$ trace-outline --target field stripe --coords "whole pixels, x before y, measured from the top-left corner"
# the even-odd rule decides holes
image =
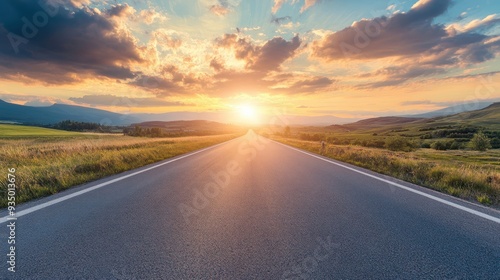
[[[426,197],[430,199],[444,204],[480,217],[489,220],[498,224],[500,224],[500,218],[495,217],[473,209],[463,206],[441,198],[432,195],[388,180],[382,178],[348,166],[307,152],[276,141],[272,141],[274,142],[288,148],[315,158],[324,161],[344,168],[355,172],[372,178],[386,183],[404,190]]]
[[[148,168],[125,175],[99,184],[70,194],[59,198],[54,199],[44,203],[16,212],[16,215],[12,217],[7,215],[7,216],[0,218],[0,224],[4,223],[12,219],[13,217],[18,218],[45,208],[53,205],[84,194],[103,187],[123,180],[134,176],[157,168],[171,163],[206,151],[228,143],[237,139],[241,137],[237,137],[237,138],[202,149],[173,159],[168,161],[157,164]]]

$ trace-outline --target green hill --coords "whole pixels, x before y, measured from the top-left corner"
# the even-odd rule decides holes
[[[495,103],[483,109],[475,111],[466,112],[450,116],[431,119],[427,121],[428,124],[430,120],[432,125],[432,126],[445,125],[457,125],[457,124],[469,126],[477,126],[492,130],[500,130],[500,103]]]
[[[426,119],[420,118],[396,117],[387,117],[367,119],[359,121],[354,123],[342,125],[333,125],[326,128],[336,132],[355,132],[362,133],[375,132],[379,133],[388,132],[417,131],[433,130],[446,128],[473,127],[494,131],[500,131],[500,103],[495,103],[485,108],[474,111],[465,112],[449,116]]]

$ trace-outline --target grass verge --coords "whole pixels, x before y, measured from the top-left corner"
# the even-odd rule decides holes
[[[0,138],[0,168],[5,178],[0,180],[0,209],[7,206],[7,168],[16,168],[16,183],[17,187],[16,200],[17,204],[45,196],[50,195],[77,185],[139,167],[210,146],[238,137],[240,134],[235,134],[195,137],[167,138],[143,138],[114,135],[69,134],[58,137],[32,137],[21,139]]]
[[[453,156],[447,156],[443,153],[433,154],[436,156],[431,158],[430,152],[421,150],[413,152],[396,152],[380,149],[354,146],[328,145],[322,155],[338,160],[356,165],[364,168],[436,190],[471,201],[476,201],[485,205],[500,208],[500,166],[491,164],[472,163],[468,161],[461,161],[455,157],[454,161],[448,160]],[[319,141],[307,141],[276,136],[270,136],[271,139],[300,149],[319,154],[321,149]],[[471,151],[461,151],[462,156],[468,159],[473,158],[479,153]]]

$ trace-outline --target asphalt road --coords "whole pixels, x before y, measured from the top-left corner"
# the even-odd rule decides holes
[[[500,213],[413,185],[357,168],[352,170],[274,142],[260,140],[250,133],[245,136],[195,154],[160,163],[94,182],[19,207],[15,233],[16,273],[7,271],[7,222],[3,218],[0,225],[2,255],[1,278],[6,279],[500,279]],[[3,210],[0,217],[7,216]]]

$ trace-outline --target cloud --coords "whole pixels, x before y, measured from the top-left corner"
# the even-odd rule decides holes
[[[126,17],[134,15],[134,14],[136,11],[135,9],[127,4],[119,4],[111,6],[107,11],[107,14],[113,17]]]
[[[135,78],[136,74],[132,69],[132,64],[145,63],[141,49],[132,35],[121,28],[110,14],[121,15],[127,5],[114,6],[108,11],[102,13],[95,9],[71,7],[54,4],[44,9],[34,0],[17,1],[13,0],[0,1],[0,37],[10,40],[0,40],[0,72],[4,78],[15,79],[29,79],[41,81],[47,84],[64,84],[78,82],[88,78],[100,77],[105,78],[123,80]],[[38,19],[32,18],[35,13],[44,14]]]
[[[293,5],[300,1],[294,0],[274,0],[274,4],[272,8],[272,14],[276,14],[278,10],[280,10],[284,3],[290,2]],[[305,4],[301,7],[300,12],[301,13],[305,12],[305,11],[321,1],[322,0],[305,0],[304,3]]]
[[[157,43],[161,48],[166,49],[176,49],[182,46],[183,42],[183,41],[179,34],[170,30],[162,29],[156,29],[156,30],[152,32],[152,37],[154,40],[153,42]]]
[[[225,69],[225,67],[222,61],[220,61],[220,59],[213,58],[210,62],[210,67],[214,69],[217,72],[219,72]]]
[[[163,107],[182,106],[186,106],[191,105],[180,102],[174,102],[168,101],[158,98],[154,98],[150,97],[146,98],[136,98],[123,96],[109,95],[86,95],[82,97],[71,97],[68,99],[78,104],[83,104],[93,106],[103,106],[126,107]]]
[[[295,93],[310,94],[326,88],[331,86],[335,81],[327,77],[307,77],[307,78],[294,82],[291,86],[284,88],[285,92],[290,93]]]
[[[281,64],[295,55],[297,50],[301,46],[301,41],[297,34],[291,41],[287,41],[281,37],[276,37],[268,41],[262,45],[257,45],[245,38],[240,38],[235,34],[225,34],[224,36],[216,40],[218,46],[220,47],[234,49],[235,58],[246,61],[246,69],[264,72],[275,71],[279,70]]]
[[[275,14],[276,14],[276,13],[282,6],[286,1],[287,0],[274,0],[274,4],[272,8],[272,13]]]
[[[310,94],[315,93],[321,90],[324,90],[332,86],[336,81],[330,78],[322,76],[315,76],[307,74],[295,73],[274,73],[274,75],[269,75],[266,79],[273,82],[274,84],[271,88],[276,91],[287,94]]]
[[[163,65],[154,75],[150,75],[142,73],[135,79],[129,83],[129,84],[152,92],[158,96],[169,96],[179,94],[186,94],[193,93],[205,86],[206,82],[203,74],[201,78],[191,73],[183,73],[177,66],[171,65]]]
[[[328,35],[320,40],[313,43],[313,56],[331,61],[342,59],[372,59],[396,56],[415,55],[431,49],[439,45],[442,41],[446,39],[448,34],[442,25],[436,25],[432,24],[432,19],[440,15],[446,11],[450,3],[450,0],[426,0],[417,2],[408,13],[398,13],[394,14],[388,18],[384,16],[372,19],[364,19],[353,24],[353,25],[342,30]]]
[[[500,17],[496,14],[491,14],[493,15],[489,15],[482,19],[477,19],[473,20],[466,24],[462,24],[456,23],[451,24],[446,28],[450,33],[461,32],[461,33],[466,32],[470,32],[475,31],[475,32],[487,30],[495,26],[500,23]]]
[[[290,16],[278,17],[272,16],[271,23],[278,25],[280,25],[291,20],[292,18]]]
[[[25,106],[40,107],[45,107],[53,105],[53,103],[49,101],[36,99],[34,100],[29,101],[24,104]]]
[[[209,11],[218,16],[222,17],[230,13],[235,7],[239,5],[239,1],[233,0],[234,1],[228,0],[217,0],[216,3],[209,6]]]
[[[39,107],[48,106],[52,105],[56,103],[61,104],[65,104],[72,103],[67,100],[60,99],[46,96],[23,95],[14,94],[0,93],[0,99],[9,103],[22,104],[28,106]]]
[[[420,0],[406,13],[398,12],[388,17],[383,16],[372,19],[363,19],[340,31],[326,35],[322,38],[313,42],[311,49],[311,56],[327,62],[341,60],[372,60],[386,58],[392,58],[392,66],[383,68],[365,75],[365,77],[380,77],[379,81],[367,83],[359,86],[361,88],[370,88],[400,85],[411,79],[445,73],[450,70],[459,67],[465,67],[493,59],[500,50],[500,38],[479,33],[477,31],[484,30],[496,24],[496,17],[491,16],[479,21],[473,21],[461,28],[456,25],[445,26],[440,24],[433,24],[433,19],[445,13],[451,4],[451,0]],[[462,30],[457,33],[456,29]]]
[[[300,13],[302,13],[306,11],[308,9],[313,6],[321,0],[305,0],[305,2],[301,9],[300,8]]]
[[[149,9],[145,10],[141,10],[138,16],[137,17],[138,20],[143,22],[149,25],[153,24],[156,20],[161,21],[166,21],[167,19],[167,17],[163,14],[159,13],[152,9]]]
[[[230,12],[229,8],[225,7],[221,5],[213,5],[209,8],[211,12],[219,16],[224,16]]]
[[[445,73],[444,69],[438,67],[426,65],[418,65],[414,66],[408,65],[401,66],[394,66],[383,68],[373,73],[361,75],[359,76],[366,77],[382,77],[384,81],[373,82],[356,86],[359,88],[376,88],[390,86],[394,86],[402,84],[408,81],[408,80],[420,77],[427,77],[432,75]]]
[[[288,59],[294,56],[295,52],[300,47],[301,41],[298,36],[293,37],[291,41],[287,41],[280,37],[276,37],[266,42],[262,47],[256,48],[256,52],[254,54],[250,63],[249,68],[260,71],[278,70],[281,64]]]

